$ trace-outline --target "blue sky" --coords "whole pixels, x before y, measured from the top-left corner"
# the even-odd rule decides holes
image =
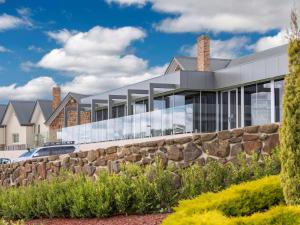
[[[202,34],[208,34],[212,40],[212,53],[214,57],[232,58],[259,51],[285,43],[284,31],[288,26],[288,19],[292,1],[272,0],[254,0],[245,2],[236,0],[219,1],[185,0],[90,0],[86,1],[78,0],[51,0],[0,0],[0,102],[6,102],[10,99],[25,99],[50,98],[51,86],[60,85],[65,93],[71,91],[92,94],[162,74],[170,59],[176,55],[195,55],[195,46],[196,38]]]

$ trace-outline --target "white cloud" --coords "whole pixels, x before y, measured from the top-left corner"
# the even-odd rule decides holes
[[[2,4],[6,2],[5,0],[0,0],[0,4]]]
[[[12,100],[16,99],[17,100],[33,100],[45,98],[50,98],[51,94],[51,90],[53,86],[56,86],[56,84],[52,78],[46,76],[42,76],[31,80],[27,83],[23,85],[19,86],[15,83],[8,86],[0,86],[0,99],[8,100],[6,99]]]
[[[234,37],[230,39],[224,40],[211,40],[211,57],[216,58],[235,58],[241,55],[241,52],[247,48],[249,41],[249,39],[243,36],[239,36],[241,37]],[[190,56],[196,56],[197,54],[197,44],[190,46],[183,46],[180,50],[181,52]]]
[[[2,53],[6,52],[10,52],[12,51],[8,49],[3,46],[0,46],[0,52]]]
[[[123,6],[135,5],[142,6],[146,4],[147,0],[106,0],[107,3],[112,4],[110,3],[115,3],[119,4]]]
[[[266,36],[262,37],[252,46],[250,47],[256,51],[262,51],[271,48],[276,47],[285,44],[289,43],[288,42],[287,35],[286,31],[282,30],[277,34],[273,36]]]
[[[21,67],[22,71],[28,72],[31,71],[32,68],[36,67],[36,66],[33,62],[29,61],[25,61],[27,62],[22,62],[20,65],[20,69]]]
[[[223,31],[228,32],[264,32],[271,29],[279,29],[286,28],[289,24],[289,18],[290,10],[293,4],[294,0],[253,0],[249,1],[237,0],[225,0],[227,1],[213,0],[208,1],[202,0],[148,0],[152,5],[152,9],[159,12],[170,14],[170,16],[159,22],[156,26],[157,29],[164,32],[176,33],[187,32],[204,32],[208,31],[219,32]],[[124,6],[124,0],[112,0]],[[139,4],[140,1],[136,0],[132,0],[130,5],[134,4]],[[300,0],[295,0],[298,4]]]
[[[130,51],[133,42],[137,41],[141,41],[147,36],[143,29],[134,27],[125,27],[112,29],[97,26],[86,32],[70,31],[65,29],[54,32],[48,32],[47,35],[61,45],[61,48],[57,48],[44,55],[37,65],[39,67],[60,71],[74,76],[72,80],[62,85],[64,92],[73,91],[89,94],[93,94],[150,78],[156,75],[162,75],[167,65],[150,68],[147,60],[140,58]]]
[[[17,9],[19,16],[20,17],[9,15],[5,13],[1,15],[0,16],[0,31],[2,31],[15,28],[21,26],[23,26],[32,27],[33,25],[30,18],[30,9],[28,8],[21,8]]]
[[[38,47],[34,45],[30,45],[30,47],[29,45],[27,49],[30,51],[32,51],[40,53],[44,52],[44,49],[40,47]]]

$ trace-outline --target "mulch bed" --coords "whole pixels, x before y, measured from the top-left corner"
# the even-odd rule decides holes
[[[92,219],[58,219],[60,218],[52,219],[40,219],[28,221],[27,220],[26,225],[41,225],[39,224],[46,225],[93,225],[157,225],[161,224],[162,220],[169,214],[150,214],[148,215],[139,215],[121,216],[117,216],[109,218],[99,219],[94,218]]]

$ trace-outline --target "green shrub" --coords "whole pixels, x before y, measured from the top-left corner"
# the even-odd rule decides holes
[[[137,165],[132,164],[124,166],[119,174],[108,174],[108,172],[103,171],[97,175],[98,179],[95,181],[90,178],[83,175],[75,175],[64,172],[48,181],[41,181],[27,186],[7,188],[0,187],[0,217],[7,219],[19,219],[65,217],[76,217],[80,218],[91,217],[105,217],[117,214],[160,212],[170,211],[172,207],[176,205],[179,200],[192,198],[202,193],[219,191],[233,184],[237,184],[245,180],[244,176],[247,175],[247,179],[251,180],[259,178],[264,175],[274,174],[278,174],[280,169],[277,162],[278,158],[276,154],[265,157],[265,163],[258,163],[257,157],[253,157],[251,161],[246,161],[244,156],[242,156],[237,166],[231,163],[224,164],[214,161],[208,162],[205,166],[193,165],[185,169],[177,170],[177,176],[174,172],[174,169],[165,169],[158,160],[155,164],[143,168]]]
[[[238,216],[249,215],[257,211],[268,209],[273,206],[284,202],[284,199],[278,176],[269,176],[256,181],[246,182],[239,185],[235,185],[223,191],[216,193],[209,193],[203,194],[194,199],[181,201],[178,207],[175,208],[176,213],[169,216],[164,222],[165,225],[173,224],[175,221],[179,221],[183,218],[192,217],[192,216],[202,214],[208,211],[217,210],[227,216]]]
[[[299,108],[300,100],[300,61],[299,57],[300,51],[300,37],[295,37],[290,40],[288,49],[289,63],[289,74],[285,78],[285,92],[283,100],[283,116],[280,134],[282,165],[281,179],[283,187],[283,190],[287,204],[291,205],[300,204],[300,164],[299,160],[300,156],[300,112]]]

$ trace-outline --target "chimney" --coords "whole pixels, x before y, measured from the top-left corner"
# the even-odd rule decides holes
[[[208,36],[204,35],[200,37],[199,37],[197,41],[197,70],[200,71],[209,71],[210,69],[210,40]]]
[[[52,111],[55,111],[58,106],[60,105],[61,99],[61,91],[60,87],[53,87],[52,92],[53,99],[52,100]]]

